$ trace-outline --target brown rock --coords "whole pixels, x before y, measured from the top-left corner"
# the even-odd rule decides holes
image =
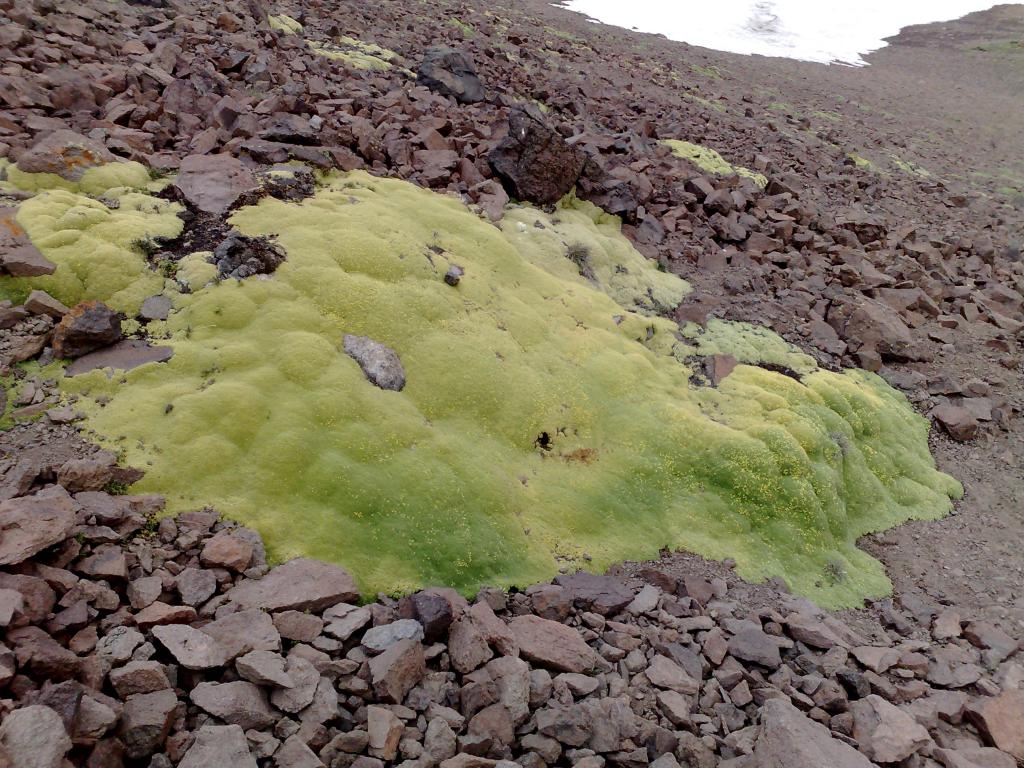
[[[554,582],[567,590],[576,607],[583,610],[589,610],[604,616],[615,616],[634,600],[634,593],[620,581],[613,577],[593,574],[581,571],[573,574],[555,577]]]
[[[279,651],[281,647],[281,637],[274,625],[270,615],[260,610],[252,609],[229,614],[201,627],[200,631],[214,638],[224,650],[227,658],[231,659],[253,650]]]
[[[12,499],[0,503],[0,565],[12,565],[20,563],[39,552],[63,541],[70,535],[74,527],[76,518],[74,502],[63,488],[56,486],[39,492],[32,496]]]
[[[47,135],[19,158],[17,165],[20,170],[27,173],[51,173],[70,181],[79,181],[87,169],[118,160],[103,145],[82,135],[69,130],[58,130]]]
[[[253,547],[251,542],[235,536],[228,532],[220,532],[206,542],[201,554],[201,561],[205,567],[222,567],[239,572],[248,568],[253,554]]]
[[[121,721],[121,732],[125,745],[125,752],[128,757],[135,759],[142,758],[160,749],[168,735],[178,703],[174,692],[169,689],[131,696],[125,703]]]
[[[296,642],[310,643],[323,632],[324,622],[320,617],[310,614],[292,610],[274,614],[273,623],[282,637]]]
[[[116,668],[109,673],[109,680],[120,698],[125,699],[132,695],[142,693],[150,693],[172,687],[161,663],[154,661],[133,661],[123,667]]]
[[[417,639],[405,639],[394,644],[381,654],[370,660],[371,683],[377,696],[386,701],[398,704],[402,703],[409,690],[421,680],[426,672],[424,651],[422,645]]]
[[[899,762],[916,753],[930,741],[929,733],[908,714],[877,695],[873,694],[850,704],[854,720],[853,738],[858,742],[861,751],[868,757],[876,762],[887,763]]]
[[[196,610],[189,606],[173,606],[159,601],[155,601],[134,616],[136,624],[141,630],[160,625],[188,623],[196,619]]]
[[[965,712],[967,719],[978,728],[986,743],[1011,755],[1019,761],[1024,761],[1024,730],[1021,726],[1024,721],[1024,690],[1009,690],[994,698],[981,698],[969,703]]]
[[[773,698],[766,702],[761,713],[761,729],[754,745],[752,768],[831,768],[872,768],[872,763],[864,756],[845,743],[832,737],[827,729],[805,716],[787,700],[782,698]]]
[[[154,626],[152,632],[154,638],[169,651],[180,664],[187,669],[198,670],[217,668],[225,665],[229,660],[228,652],[216,639],[209,634],[184,624],[172,624],[165,626]]]
[[[398,750],[398,746],[404,731],[403,723],[391,710],[384,707],[370,705],[367,709],[367,721],[368,743],[370,754],[383,760],[390,761],[394,759]]]
[[[55,356],[62,358],[76,358],[119,341],[122,336],[120,316],[102,302],[96,301],[87,301],[79,304],[66,313],[54,329],[51,341]]]
[[[347,571],[337,566],[303,558],[297,558],[275,568],[260,580],[244,580],[227,593],[229,600],[244,609],[258,608],[270,612],[289,610],[308,610],[319,611],[341,602],[353,602],[358,599],[359,593],[352,578]]]
[[[509,627],[518,644],[521,655],[528,660],[547,668],[562,672],[587,672],[597,666],[598,656],[583,640],[575,630],[562,624],[530,615],[514,618]]]
[[[186,202],[202,212],[220,215],[226,213],[241,197],[254,195],[261,188],[257,179],[237,158],[226,154],[213,155],[194,155],[183,158],[174,185]]]
[[[56,270],[56,265],[46,259],[40,251],[32,244],[24,230],[16,221],[17,208],[0,206],[0,271],[15,277],[33,277],[53,274]]]
[[[279,718],[270,707],[265,693],[260,687],[245,681],[223,683],[204,682],[199,684],[190,692],[189,697],[196,706],[227,723],[237,725],[245,730],[267,728]]]
[[[177,768],[257,768],[257,763],[250,750],[244,731],[237,725],[220,726],[216,725],[205,725],[196,732],[194,741],[180,762]]]
[[[63,304],[52,297],[44,291],[38,290],[33,290],[26,299],[24,305],[25,309],[31,314],[38,315],[45,315],[53,318],[59,320],[71,310]]]
[[[975,438],[979,432],[980,424],[972,412],[967,408],[950,404],[944,404],[933,409],[931,415],[953,439],[959,442],[966,442]]]

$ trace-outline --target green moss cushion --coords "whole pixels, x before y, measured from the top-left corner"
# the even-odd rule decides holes
[[[653,313],[678,303],[689,289],[683,281],[655,270],[621,235],[616,221],[587,204],[569,201],[551,215],[528,208],[510,209],[499,230],[457,201],[403,182],[354,173],[328,177],[314,197],[297,204],[270,199],[236,213],[231,222],[246,235],[274,235],[288,259],[271,277],[216,283],[198,256],[181,267],[194,292],[174,295],[176,309],[162,327],[175,351],[171,361],[111,377],[99,371],[66,381],[99,439],[148,472],[135,490],[166,493],[170,512],[208,504],[260,530],[274,558],[308,555],[349,566],[365,590],[394,592],[447,583],[469,592],[482,585],[528,584],[568,567],[602,568],[621,559],[654,557],[664,545],[737,560],[741,574],[753,579],[776,575],[827,605],[847,605],[890,588],[881,565],[855,547],[857,536],[913,518],[934,518],[946,513],[960,485],[936,470],[927,447],[927,422],[878,377],[863,372],[827,373],[769,331],[727,324],[688,334]],[[66,231],[56,209],[69,201],[51,191],[22,205],[26,228],[47,257],[61,265],[89,260],[55,247],[69,231],[104,240],[101,223]],[[376,388],[342,349],[343,334],[371,337],[398,353],[408,380],[401,393]],[[724,351],[755,364],[760,353],[803,374],[801,380],[742,364],[716,388],[691,385],[688,356]],[[129,282],[103,277],[128,306],[152,278],[140,272]],[[55,281],[58,298],[76,300],[80,287]],[[452,264],[465,271],[455,288],[442,279]],[[95,291],[92,271],[86,268],[77,279]],[[155,201],[154,229],[165,226]],[[34,219],[33,205],[55,209]]]

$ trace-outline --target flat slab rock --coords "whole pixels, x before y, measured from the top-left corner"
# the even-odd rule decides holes
[[[71,377],[99,369],[108,369],[127,371],[148,363],[160,363],[168,361],[173,355],[173,349],[168,346],[153,346],[144,341],[134,339],[121,341],[105,348],[89,353],[78,358],[65,369],[65,375]]]
[[[64,489],[59,486],[39,492],[33,496],[16,498],[0,503],[0,565],[14,565],[22,562],[40,551],[63,541],[70,535],[74,527],[76,518],[74,502]]]
[[[216,155],[192,155],[183,159],[174,186],[188,203],[202,212],[220,215],[227,212],[243,195],[252,194],[261,188],[255,176],[241,161],[231,155],[220,154]]]
[[[556,671],[583,673],[591,670],[597,665],[597,654],[574,629],[558,622],[531,615],[525,615],[516,618],[509,623],[509,628],[518,644],[521,656],[530,661]]]
[[[788,701],[781,699],[771,699],[765,703],[762,713],[761,731],[755,743],[753,754],[753,768],[853,768],[872,768],[873,764],[863,755],[845,743],[832,737],[825,727],[809,719]]]
[[[351,575],[341,567],[304,558],[296,558],[277,567],[260,580],[247,580],[227,592],[228,600],[243,609],[260,609],[270,612],[289,610],[303,610],[320,611],[341,602],[354,602],[359,598],[359,592]]]

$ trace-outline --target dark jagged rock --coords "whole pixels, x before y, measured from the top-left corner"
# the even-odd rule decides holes
[[[509,116],[508,133],[502,141],[488,156],[489,163],[512,198],[539,204],[554,204],[573,189],[583,170],[586,158],[583,151],[568,144],[563,136],[546,123],[540,111],[533,106],[512,109]]]
[[[469,53],[451,48],[435,47],[426,51],[417,71],[418,82],[443,95],[451,97],[464,104],[478,103],[484,99],[484,89]]]

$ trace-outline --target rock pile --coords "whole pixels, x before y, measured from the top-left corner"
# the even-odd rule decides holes
[[[269,570],[259,536],[204,510],[155,520],[161,498],[104,493],[117,471],[112,454],[67,460],[48,486],[44,468],[22,468],[27,478],[0,503],[0,622],[5,628],[0,654],[0,764],[57,768],[63,765],[216,768],[223,766],[466,768],[516,764],[528,768],[550,765],[762,768],[882,765],[1011,768],[1024,754],[1019,725],[1024,717],[1024,670],[1018,657],[1019,642],[990,624],[966,620],[954,608],[901,610],[888,600],[845,621],[785,593],[763,587],[763,609],[733,599],[729,579],[692,573],[678,578],[654,565],[638,571],[639,579],[574,573],[520,592],[482,591],[472,603],[443,587],[360,606],[357,585],[343,568],[300,558]]]

